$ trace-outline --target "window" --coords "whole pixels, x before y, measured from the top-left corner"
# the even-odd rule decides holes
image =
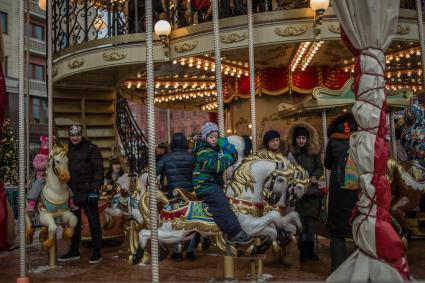
[[[48,116],[47,99],[38,97],[33,97],[31,98],[32,104],[31,109],[32,119],[32,123],[35,124],[39,124],[39,123],[43,124],[47,124],[48,120]]]
[[[40,123],[40,98],[33,97],[32,100],[32,120],[34,124],[36,124]]]
[[[45,76],[44,71],[44,66],[30,63],[29,66],[29,71],[28,69],[29,74],[28,75],[30,79],[39,80],[44,81]]]
[[[41,40],[44,40],[44,27],[41,26],[36,24],[31,24],[31,32],[30,36],[33,38]]]
[[[0,12],[0,23],[2,32],[6,34],[8,33],[8,25],[7,18],[7,14],[8,13]]]

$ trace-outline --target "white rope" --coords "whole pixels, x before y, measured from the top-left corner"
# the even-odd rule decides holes
[[[253,17],[252,4],[252,0],[247,0],[248,24],[248,40],[249,62],[249,68],[250,90],[250,107],[251,121],[252,149],[252,153],[255,154],[257,147],[257,135],[256,116],[256,112],[255,89],[255,70],[254,49],[253,26]]]
[[[221,54],[219,36],[219,12],[217,0],[211,0],[212,7],[213,23],[213,33],[215,56],[215,68],[216,78],[217,100],[217,108],[218,124],[220,135],[221,136],[225,135],[224,125],[224,118],[223,97],[222,84],[221,61]]]
[[[327,117],[326,110],[323,110],[322,113],[322,123],[323,141],[323,152],[326,153],[326,149],[328,141],[327,122]],[[329,188],[330,171],[325,168],[324,167],[325,173],[326,186]]]
[[[19,134],[18,143],[18,159],[19,167],[18,165],[19,183],[19,254],[20,258],[19,259],[20,277],[22,278],[26,276],[26,254],[25,231],[25,173],[26,175],[25,166],[25,100],[24,85],[25,81],[24,70],[24,27],[25,25],[24,0],[19,0],[18,5],[18,16],[19,20],[18,31],[18,88],[19,92],[18,105]]]
[[[48,86],[47,84],[48,110],[48,140],[49,152],[51,152],[53,145],[53,100],[52,65],[53,43],[52,34],[53,30],[52,29],[52,15],[53,15],[52,11],[53,1],[49,0],[47,2],[48,11],[47,24],[48,22],[47,29],[47,33],[48,39],[47,43],[48,47],[47,58],[47,80]]]
[[[148,133],[148,150],[149,186],[149,198],[150,220],[151,242],[151,268],[152,282],[159,282],[158,247],[158,223],[157,200],[157,184],[156,171],[155,148],[156,143],[155,140],[155,119],[154,96],[154,83],[153,38],[153,25],[152,4],[152,0],[145,0],[146,34],[146,55],[147,85],[147,111]]]
[[[416,0],[416,7],[418,23],[419,40],[420,42],[421,54],[422,80],[422,84],[425,88],[425,52],[424,31],[423,24],[422,11],[421,0]]]

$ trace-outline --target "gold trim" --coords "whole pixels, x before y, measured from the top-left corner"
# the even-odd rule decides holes
[[[175,46],[174,48],[175,52],[180,53],[187,52],[192,50],[196,48],[198,44],[198,41],[194,41],[190,43],[188,42],[186,42],[184,43],[179,46]]]
[[[72,61],[68,62],[68,66],[70,69],[74,69],[79,68],[84,65],[85,61],[83,57],[79,58],[78,58]]]
[[[118,61],[123,59],[128,55],[125,52],[121,51],[113,51],[108,53],[104,52],[102,56],[105,61]]]
[[[233,43],[238,42],[245,40],[248,36],[248,34],[249,33],[245,32],[241,34],[233,33],[230,34],[225,36],[226,35],[222,35],[220,38],[221,42],[229,44],[229,43]]]
[[[275,34],[279,35],[280,36],[297,36],[303,34],[308,30],[308,26],[306,25],[303,25],[299,26],[290,26],[286,28],[279,28],[279,27],[274,30]]]
[[[398,24],[397,26],[397,30],[396,34],[403,35],[409,34],[410,32],[410,26],[408,25],[404,25]]]
[[[328,26],[328,30],[334,33],[340,34],[339,33],[341,32],[339,23],[338,25],[332,25],[334,24]]]

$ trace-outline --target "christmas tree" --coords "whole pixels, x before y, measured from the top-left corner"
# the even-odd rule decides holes
[[[0,181],[4,183],[8,183],[17,184],[17,165],[18,161],[17,156],[17,146],[12,127],[9,119],[5,119],[3,123],[1,139],[0,144]]]

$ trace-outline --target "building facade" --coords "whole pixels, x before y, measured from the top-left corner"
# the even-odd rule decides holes
[[[27,98],[26,112],[28,116],[29,142],[30,154],[36,152],[39,146],[39,136],[47,134],[47,104],[46,71],[46,14],[38,6],[38,1],[28,0],[26,10],[25,40],[26,82],[25,94],[29,94]],[[4,69],[6,80],[6,89],[9,99],[7,116],[12,120],[13,127],[16,134],[18,129],[18,27],[18,1],[10,0],[0,0],[0,21],[2,30],[5,49],[5,60]]]

